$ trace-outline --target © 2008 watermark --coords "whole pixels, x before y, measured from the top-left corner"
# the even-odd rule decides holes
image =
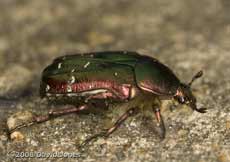
[[[23,152],[15,151],[11,151],[10,153],[9,151],[7,155],[15,158],[78,158],[83,156],[80,153],[76,152],[47,152],[33,151],[29,152],[31,151],[26,152],[28,151]]]

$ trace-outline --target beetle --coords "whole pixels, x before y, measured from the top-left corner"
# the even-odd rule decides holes
[[[54,59],[53,63],[45,68],[42,74],[40,89],[40,95],[49,99],[55,99],[60,101],[65,100],[65,103],[68,104],[68,98],[76,101],[81,104],[77,106],[70,106],[64,109],[50,111],[48,115],[35,117],[31,123],[38,123],[46,121],[53,117],[75,112],[79,112],[85,110],[90,109],[96,105],[92,103],[105,103],[109,105],[115,103],[127,104],[129,109],[121,116],[118,119],[111,128],[106,129],[100,133],[86,139],[83,145],[98,137],[107,137],[113,132],[129,117],[135,114],[140,107],[152,107],[154,113],[156,118],[160,137],[165,138],[165,126],[160,111],[160,101],[163,99],[174,99],[180,103],[190,106],[194,110],[201,113],[205,113],[207,109],[203,108],[198,109],[196,105],[196,99],[190,88],[194,80],[201,77],[203,72],[199,71],[188,84],[182,83],[172,71],[168,67],[152,57],[129,51],[107,51],[101,52],[79,54],[62,56]]]

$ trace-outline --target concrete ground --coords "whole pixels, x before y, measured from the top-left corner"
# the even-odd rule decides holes
[[[0,0],[0,7],[0,102],[0,161],[4,162],[13,161],[116,161],[132,161],[136,162],[149,161],[199,162],[216,161],[225,162],[230,161],[230,62],[230,0],[202,0],[198,1],[190,0],[156,0],[152,1],[120,0],[113,1],[99,0],[69,0],[65,1],[55,0],[20,0]],[[55,57],[70,53],[97,51],[104,51],[106,50],[132,50],[155,57],[170,67],[182,81],[188,82],[195,73],[201,69],[204,69],[204,76],[193,84],[193,89],[198,101],[198,107],[207,107],[208,111],[205,115],[197,113],[184,106],[176,105],[169,101],[163,103],[163,112],[167,133],[166,137],[162,142],[153,130],[154,123],[143,115],[139,115],[129,120],[119,129],[106,140],[100,139],[87,147],[84,151],[79,153],[77,145],[87,137],[110,125],[120,112],[113,110],[103,113],[77,115],[73,114],[58,118],[47,122],[22,129],[10,140],[7,131],[6,121],[14,114],[24,112],[36,114],[44,114],[54,107],[39,98],[39,91],[40,75],[42,71]],[[57,152],[75,155],[75,158],[66,158],[62,156],[58,158],[33,158],[33,154],[40,153],[46,154]],[[28,153],[32,153],[31,158],[24,158]]]

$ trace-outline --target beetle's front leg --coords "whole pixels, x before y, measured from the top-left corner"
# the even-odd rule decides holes
[[[103,137],[106,138],[114,132],[127,118],[137,113],[137,108],[135,107],[136,108],[131,108],[129,109],[121,116],[119,118],[114,124],[113,126],[107,129],[106,129],[100,133],[97,134],[91,137],[90,137],[83,142],[80,146],[81,149],[83,147],[91,141],[99,137]]]
[[[84,105],[77,107],[70,105],[67,106],[69,107],[59,110],[54,110],[48,111],[50,112],[46,115],[42,115],[33,117],[33,118],[30,122],[21,124],[10,130],[10,132],[13,132],[18,129],[32,125],[37,123],[41,123],[47,121],[51,119],[62,115],[66,115],[67,114],[80,112],[80,111],[88,109],[89,107],[88,105]]]
[[[160,110],[160,108],[158,108],[154,107],[153,110],[154,111],[157,122],[157,126],[156,130],[162,140],[163,139],[165,138],[165,127],[164,123],[163,118],[161,115]]]

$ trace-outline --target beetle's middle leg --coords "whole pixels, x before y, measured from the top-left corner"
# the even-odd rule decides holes
[[[165,127],[164,123],[163,118],[160,112],[160,108],[154,107],[153,106],[153,111],[154,111],[157,122],[157,130],[156,130],[160,137],[160,138],[164,139],[165,137]]]
[[[41,123],[47,121],[51,119],[62,115],[66,115],[67,114],[80,112],[80,111],[88,109],[89,107],[88,105],[84,105],[77,107],[70,105],[67,106],[69,107],[62,109],[58,110],[54,110],[48,111],[50,112],[46,115],[42,115],[33,117],[32,121],[28,122],[30,123],[25,123],[15,127],[16,128],[11,129],[10,132],[12,132],[23,127],[26,127],[37,123]]]
[[[124,114],[120,116],[116,122],[115,122],[113,126],[107,129],[106,129],[100,133],[97,134],[85,140],[80,146],[81,147],[85,146],[87,144],[91,141],[99,137],[103,137],[106,138],[114,132],[127,118],[137,113],[137,107],[133,107],[135,108],[131,108],[127,110]]]

